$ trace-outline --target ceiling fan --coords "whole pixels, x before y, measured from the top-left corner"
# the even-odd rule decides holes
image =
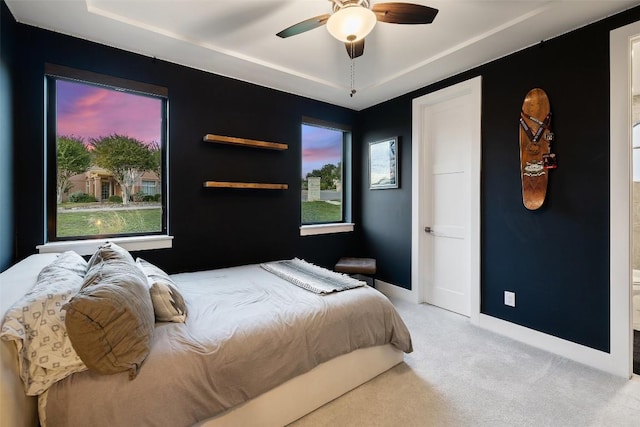
[[[320,15],[295,24],[277,33],[278,37],[285,38],[303,33],[326,24],[328,31],[337,39],[344,42],[348,53],[351,59],[361,56],[364,52],[364,39],[374,27],[377,21],[396,24],[428,24],[432,22],[438,13],[437,9],[417,4],[396,2],[374,4],[372,8],[369,0],[329,0],[332,4],[333,13]]]

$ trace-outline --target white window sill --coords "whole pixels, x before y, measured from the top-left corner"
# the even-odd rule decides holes
[[[104,239],[96,239],[68,241],[50,242],[36,247],[39,253],[57,253],[72,250],[76,252],[80,255],[92,255],[99,246],[109,241],[118,245],[129,251],[133,251],[157,249],[171,248],[172,244],[173,236],[165,235],[150,235],[148,236],[120,237]]]
[[[306,236],[315,235],[336,233],[351,232],[354,230],[354,223],[334,223],[330,224],[305,225],[300,227],[300,236]]]

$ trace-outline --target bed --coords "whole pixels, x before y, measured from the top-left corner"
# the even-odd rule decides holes
[[[184,323],[156,322],[148,354],[131,381],[130,371],[101,376],[90,369],[81,370],[54,382],[39,398],[26,395],[14,342],[1,340],[0,407],[2,426],[35,426],[39,424],[38,405],[45,426],[72,425],[80,419],[84,425],[140,425],[205,426],[242,425],[281,426],[290,423],[401,362],[404,353],[412,350],[409,332],[390,302],[375,289],[365,286],[326,295],[319,295],[295,285],[257,264],[223,269],[171,275],[171,279],[182,295],[189,310]],[[31,255],[0,275],[0,313],[4,313],[34,286],[39,272],[57,258],[56,254]],[[186,351],[176,343],[184,344],[197,358],[188,362],[180,357]],[[203,365],[216,365],[214,371],[207,371]],[[275,332],[266,332],[272,325],[277,319]],[[216,363],[207,362],[214,355]]]

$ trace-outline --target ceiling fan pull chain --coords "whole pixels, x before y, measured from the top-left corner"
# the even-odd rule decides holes
[[[355,83],[355,66],[354,57],[355,43],[351,42],[351,61],[350,65],[351,71],[350,85],[351,83],[350,97],[354,97],[353,96],[356,92],[355,87],[354,89]]]

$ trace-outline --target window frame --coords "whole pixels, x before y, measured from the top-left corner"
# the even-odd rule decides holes
[[[55,64],[46,63],[44,80],[45,86],[45,190],[45,217],[44,244],[36,246],[40,253],[74,250],[82,255],[89,255],[101,244],[107,241],[120,242],[126,249],[133,250],[165,248],[171,248],[173,236],[169,236],[168,224],[169,214],[168,209],[169,191],[168,172],[169,146],[168,142],[169,126],[168,118],[169,108],[168,89],[164,87],[68,67]],[[57,125],[56,96],[56,81],[68,81],[105,88],[118,91],[161,99],[162,128],[160,146],[162,160],[160,189],[162,195],[161,230],[156,232],[111,234],[68,237],[57,237],[56,175],[57,167],[56,129]]]
[[[301,150],[300,167],[302,171],[302,126],[305,125],[319,127],[342,132],[342,213],[341,220],[336,222],[304,224],[302,222],[302,191],[300,195],[299,211],[300,215],[299,228],[301,236],[305,236],[347,232],[351,232],[355,229],[352,220],[352,195],[353,191],[352,182],[352,128],[351,126],[303,116],[300,125],[300,144]]]

